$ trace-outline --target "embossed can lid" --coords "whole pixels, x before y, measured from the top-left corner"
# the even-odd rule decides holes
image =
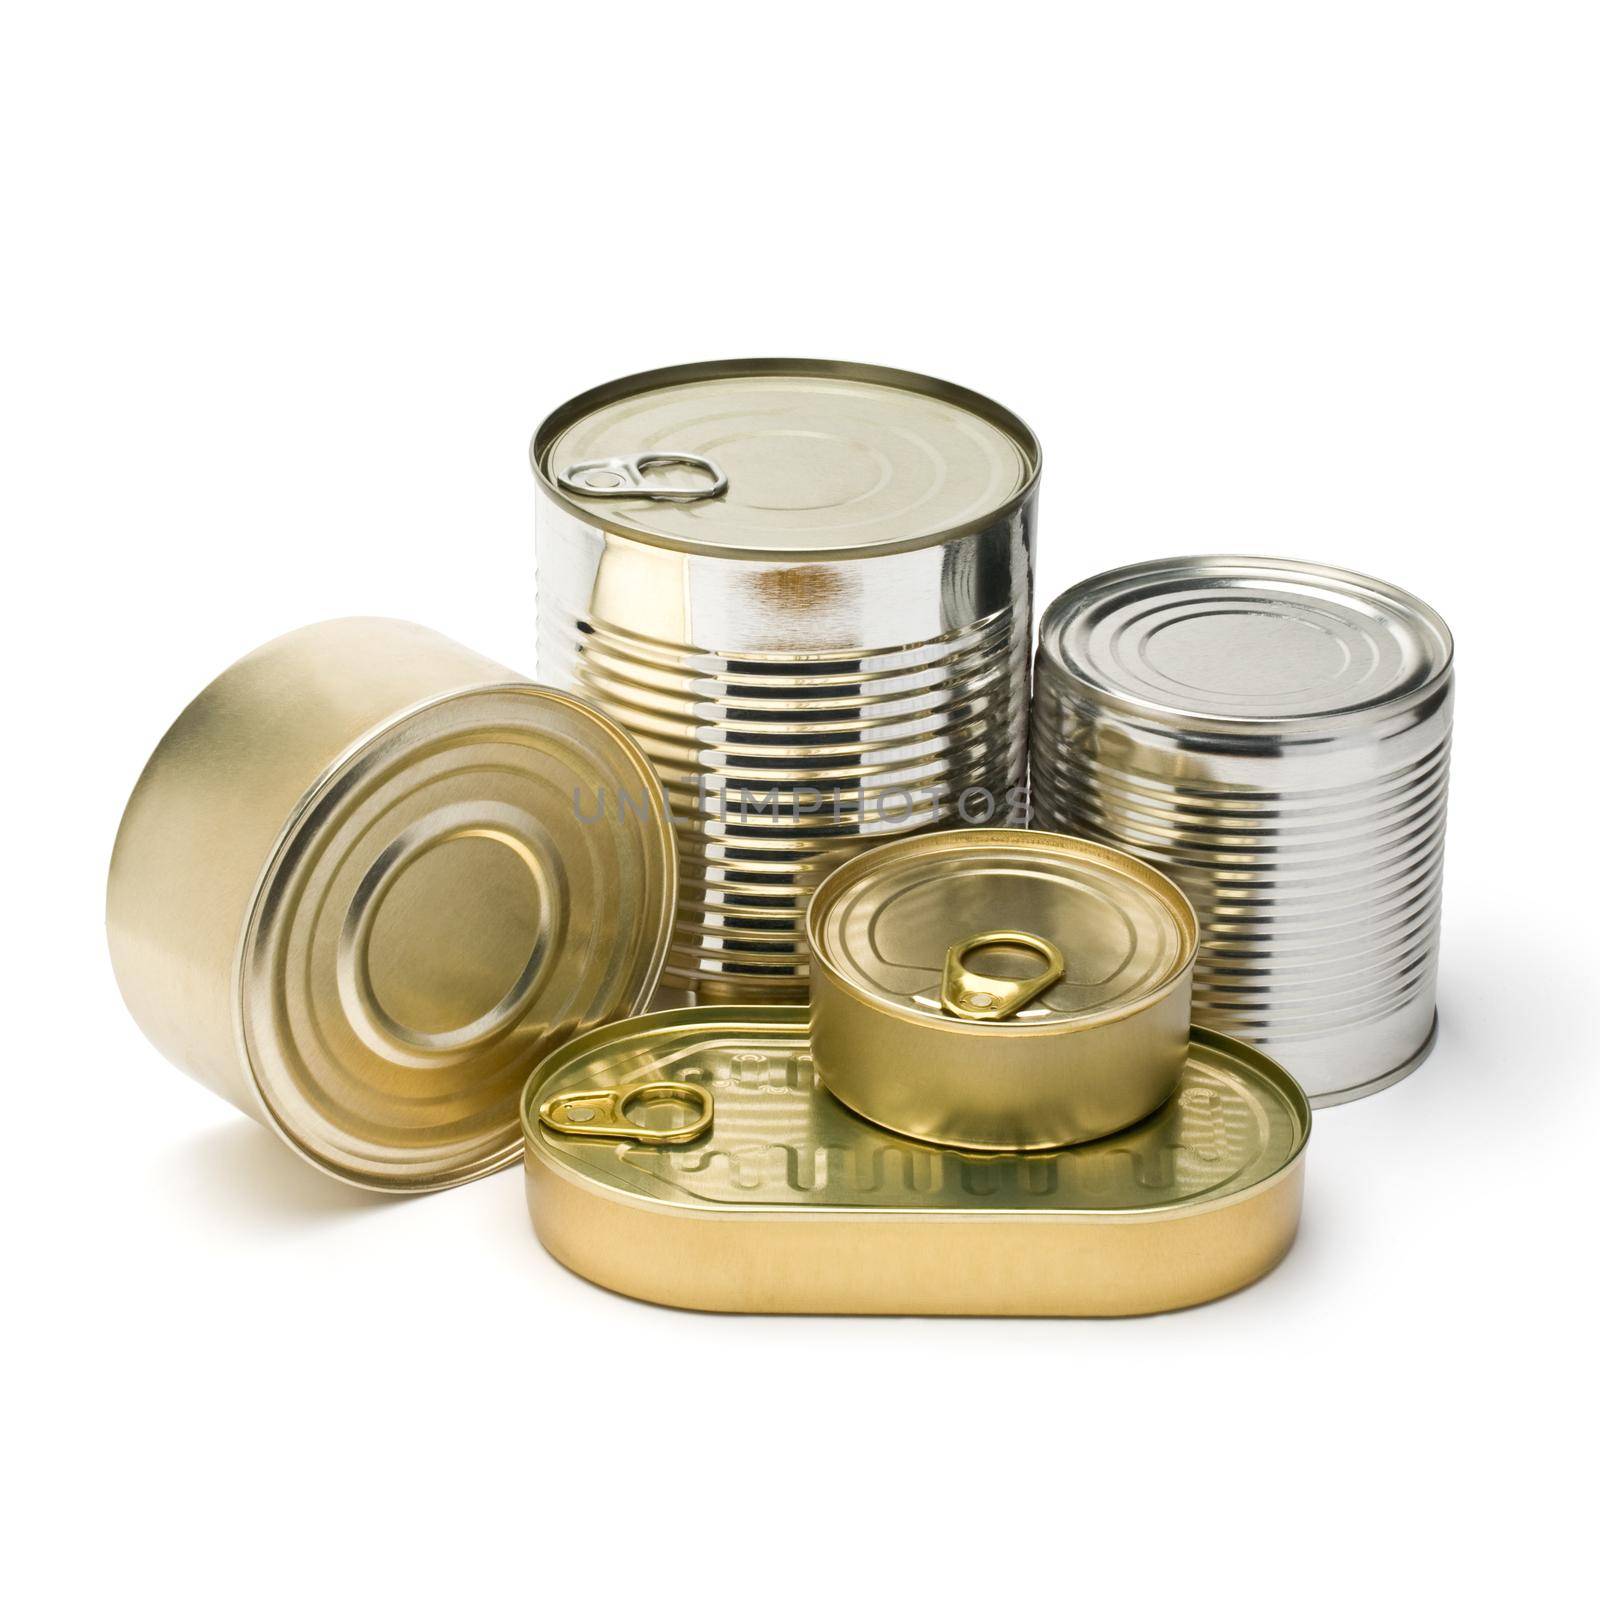
[[[1192,725],[1248,735],[1254,731],[1388,708],[1430,691],[1451,669],[1452,634],[1436,611],[1406,591],[1355,572],[1303,562],[1260,557],[1204,556],[1167,559],[1120,568],[1083,581],[1062,594],[1044,613],[1039,646],[1041,673],[1051,673],[1068,693],[1181,727]]]
[[[571,696],[519,681],[461,692],[417,707],[372,731],[325,776],[287,825],[260,882],[238,957],[238,1017],[251,1078],[272,1121],[311,1161],[355,1183],[382,1189],[431,1189],[504,1163],[520,1140],[516,1097],[530,1066],[567,1037],[645,1005],[658,980],[669,937],[676,882],[674,838],[661,786],[634,741],[602,715]]]
[[[993,1155],[922,1144],[858,1118],[821,1088],[811,1058],[805,1008],[720,1006],[657,1013],[622,1021],[571,1042],[536,1068],[522,1096],[528,1160],[550,1163],[614,1192],[699,1212],[751,1215],[768,1206],[815,1214],[837,1211],[1018,1212],[1156,1221],[1225,1204],[1282,1174],[1303,1153],[1311,1128],[1311,1111],[1292,1077],[1259,1051],[1221,1034],[1195,1029],[1178,1091],[1155,1115],[1114,1136],[1063,1149]],[[568,1108],[587,1103],[622,1109],[592,1136],[587,1122],[567,1122]]]
[[[597,388],[561,407],[540,426],[530,451],[535,472],[574,514],[625,536],[692,552],[745,557],[849,557],[938,543],[1006,515],[1032,488],[1039,466],[1039,445],[1025,425],[1004,408],[962,387],[899,370],[835,362],[775,359],[703,363],[635,375]]]
[[[1180,890],[1160,872],[1107,845],[1043,831],[984,828],[927,833],[880,846],[833,872],[811,903],[807,925],[814,956],[854,993],[911,1021],[981,1021],[987,1038],[999,1030],[1098,1026],[1140,1007],[1179,980],[1194,958],[1199,936],[1194,912]]]

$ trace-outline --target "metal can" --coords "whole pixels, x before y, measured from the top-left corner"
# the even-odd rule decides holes
[[[1043,1149],[1102,1137],[1151,1114],[1174,1091],[1186,1060],[1197,927],[1193,910],[1173,882],[1128,855],[1092,842],[1048,833],[993,829],[949,831],[887,843],[838,868],[821,886],[810,905],[812,1047],[823,1082],[859,1114],[907,1136],[976,1149]]]
[[[1310,1110],[1293,1078],[1255,1049],[1201,1029],[1192,1034],[1179,1090],[1154,1116],[1109,1139],[1047,1152],[984,1155],[912,1142],[857,1118],[824,1090],[812,1066],[804,1008],[725,1006],[665,1012],[611,1025],[561,1048],[536,1069],[523,1096],[527,1198],[536,1234],[556,1260],[608,1289],[671,1306],[735,1312],[1109,1316],[1163,1311],[1223,1296],[1260,1278],[1289,1251],[1300,1217]]]
[[[558,408],[537,430],[530,452],[538,489],[538,658],[541,677],[595,701],[636,737],[663,777],[677,822],[681,855],[680,911],[666,982],[701,999],[802,999],[806,988],[805,903],[828,869],[864,843],[933,826],[1021,820],[1024,799],[1037,441],[1014,415],[971,391],[912,373],[829,361],[744,360],[675,367],[610,382]]]
[[[1044,616],[1036,669],[1032,785],[1037,822],[1106,841],[1170,873],[1193,900],[1203,930],[1194,988],[1196,1021],[1262,1045],[1294,1072],[1318,1106],[1382,1089],[1416,1067],[1432,1045],[1453,695],[1452,636],[1438,613],[1404,590],[1343,569],[1269,558],[1212,556],[1153,561],[1093,577],[1062,594]]]
[[[514,1162],[521,1142],[517,1095],[535,1061],[574,1032],[633,1012],[653,994],[664,958],[675,892],[675,853],[664,795],[640,750],[606,718],[570,696],[538,687],[429,629],[386,619],[342,619],[274,639],[224,672],[184,711],[152,755],[125,809],[109,872],[107,921],[112,960],[126,1003],[147,1035],[172,1061],[283,1137],[302,1157],[342,1180],[378,1190],[427,1190],[460,1182]]]

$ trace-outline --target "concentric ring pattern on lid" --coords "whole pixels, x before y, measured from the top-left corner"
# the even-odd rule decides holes
[[[1087,1023],[1138,1005],[1171,984],[1195,953],[1196,933],[1192,912],[1170,881],[1115,850],[1054,834],[992,829],[929,835],[910,846],[884,848],[863,859],[858,870],[839,872],[832,894],[825,889],[812,928],[815,954],[855,990],[913,1019],[950,1021],[941,1008],[942,975],[950,946],[1002,927],[1048,939],[1063,954],[1063,977],[1009,1018],[980,1024],[983,1029],[1058,1028],[1082,1017]],[[997,948],[984,957],[998,975],[1026,978],[1039,958]]]
[[[1038,469],[1038,445],[1019,419],[977,394],[918,375],[831,362],[748,360],[643,374],[583,395],[550,418],[533,444],[534,467],[569,510],[647,541],[720,555],[862,555],[930,543],[998,516],[1030,488]],[[726,492],[686,501],[573,494],[559,486],[561,475],[576,464],[657,453],[688,453],[713,463],[727,478]],[[696,468],[669,465],[651,473],[648,483],[669,490],[702,482]]]
[[[245,935],[238,981],[242,1034],[256,1090],[279,1131],[316,1163],[351,1181],[381,1188],[431,1188],[504,1165],[519,1148],[517,1094],[533,1063],[572,1034],[640,1008],[654,989],[665,956],[677,868],[663,793],[636,746],[611,723],[572,697],[531,685],[510,683],[455,695],[415,709],[369,737],[328,775],[287,827],[261,885]]]
[[[1355,573],[1296,562],[1250,557],[1215,556],[1180,558],[1125,567],[1070,588],[1048,609],[1041,629],[1041,651],[1083,693],[1175,721],[1270,725],[1352,713],[1424,692],[1450,668],[1451,633],[1437,613],[1405,591]]]

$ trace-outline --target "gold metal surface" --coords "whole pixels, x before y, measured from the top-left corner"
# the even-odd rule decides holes
[[[911,1137],[979,1149],[1042,1149],[1098,1138],[1146,1117],[1173,1091],[1184,1063],[1198,927],[1180,890],[1154,869],[1104,845],[1044,832],[975,828],[886,843],[839,868],[819,888],[810,906],[812,1040],[819,1070],[833,1093],[862,1115]],[[1007,1006],[996,1014],[949,1004],[951,957],[969,974],[982,955],[977,981]],[[957,974],[964,994],[974,980]]]
[[[581,1090],[554,1096],[538,1108],[539,1124],[554,1133],[577,1138],[626,1139],[644,1145],[672,1145],[690,1143],[712,1129],[714,1109],[711,1093],[699,1084],[660,1081],[637,1084],[623,1090]],[[663,1126],[651,1126],[646,1119],[665,1108],[683,1119]]]
[[[520,1140],[516,1095],[534,1062],[574,1033],[639,1009],[654,991],[664,959],[675,892],[675,851],[663,792],[640,750],[610,722],[575,698],[536,686],[428,629],[384,619],[343,619],[275,639],[221,674],[181,715],[151,758],[126,808],[109,871],[106,925],[122,995],[145,1033],[171,1060],[277,1132],[311,1163],[355,1185],[393,1191],[441,1188],[513,1162]]]
[[[998,930],[971,937],[951,946],[946,955],[940,993],[941,1007],[951,1015],[971,1021],[998,1021],[1011,1016],[1062,979],[1065,968],[1061,951],[1047,939],[1019,930]],[[1035,976],[1025,979],[981,972],[968,965],[968,959],[980,951],[1023,949],[1039,956],[1045,965]]]
[[[803,1007],[727,1007],[662,1012],[611,1025],[563,1047],[538,1067],[524,1095],[528,1203],[537,1235],[558,1261],[607,1288],[659,1303],[707,1310],[908,1314],[1123,1315],[1167,1310],[1222,1296],[1259,1278],[1287,1252],[1298,1224],[1310,1111],[1294,1080],[1260,1052],[1214,1033],[1194,1031],[1178,1091],[1155,1115],[1115,1136],[1067,1150],[979,1155],[907,1140],[856,1117],[823,1089],[813,1066]],[[553,1096],[623,1091],[633,1084],[665,1082],[702,1088],[715,1099],[715,1125],[691,1144],[663,1147],[632,1140],[585,1141],[541,1124],[537,1110]]]

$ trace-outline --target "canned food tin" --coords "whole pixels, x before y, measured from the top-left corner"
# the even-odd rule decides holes
[[[705,998],[804,998],[804,904],[830,866],[867,842],[940,824],[1020,822],[1024,797],[1031,604],[1031,539],[1040,451],[1016,417],[973,392],[911,373],[832,362],[752,359],[672,368],[618,380],[568,402],[542,423],[530,448],[538,489],[538,654],[541,676],[600,704],[638,739],[664,780],[678,825],[682,865],[679,915],[667,982]]]
[[[275,1131],[315,1166],[359,1186],[396,1191],[442,1188],[511,1163],[521,1143],[516,1095],[535,1061],[573,1032],[633,1012],[654,992],[669,935],[676,861],[664,795],[638,748],[599,713],[566,695],[540,688],[426,628],[384,619],[348,619],[310,627],[272,641],[223,672],[182,714],[151,757],[124,813],[110,869],[106,913],[113,965],[125,999],[146,1035],[175,1063]]]
[[[1156,1115],[1109,1139],[1050,1152],[983,1155],[913,1143],[855,1117],[821,1087],[812,1066],[803,1007],[710,1007],[642,1016],[573,1041],[542,1063],[524,1093],[527,1198],[536,1233],[554,1258],[598,1284],[638,1298],[695,1309],[749,1312],[1099,1316],[1156,1312],[1217,1298],[1260,1278],[1288,1252],[1299,1220],[1310,1111],[1294,1080],[1254,1048],[1196,1029],[1178,1091]]]
[[[1172,874],[1196,906],[1203,932],[1194,988],[1195,1020],[1262,1045],[1296,1074],[1318,1106],[1381,1089],[1415,1067],[1432,1044],[1453,691],[1451,634],[1435,611],[1401,589],[1340,569],[1266,558],[1217,556],[1156,561],[1093,577],[1062,594],[1044,617],[1037,661],[1032,794],[1039,824],[1102,839]]]
[[[904,1135],[972,1148],[1016,1149],[1058,1146],[1101,1137],[1149,1115],[1172,1093],[1183,1069],[1189,1036],[1191,986],[1198,932],[1193,910],[1169,879],[1118,850],[1056,834],[996,829],[951,831],[885,844],[838,869],[821,886],[810,906],[812,1042],[819,1072],[830,1090],[855,1111]]]

